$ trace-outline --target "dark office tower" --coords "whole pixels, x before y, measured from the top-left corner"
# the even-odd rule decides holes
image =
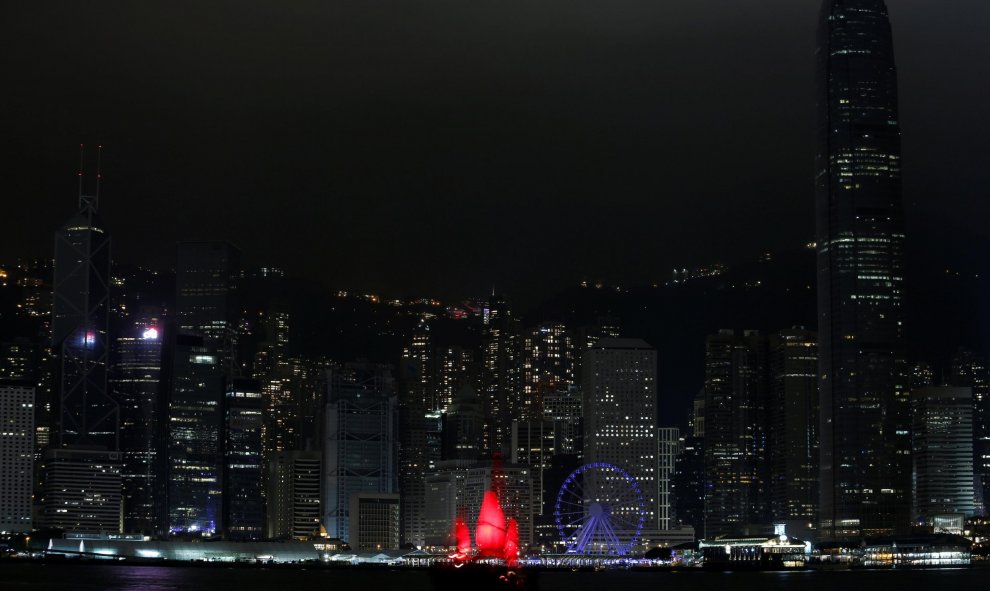
[[[312,451],[283,451],[275,454],[268,462],[267,469],[266,520],[267,518],[266,537],[274,539],[297,539],[304,540],[318,537],[321,525],[321,479],[322,453]]]
[[[121,468],[124,509],[124,532],[151,534],[155,532],[157,488],[157,442],[161,379],[163,330],[159,310],[145,308],[122,325],[119,333],[113,340],[113,361],[110,374],[111,393],[120,406],[120,447],[123,464]]]
[[[443,460],[460,460],[470,462],[474,462],[483,456],[485,418],[484,405],[477,393],[469,384],[463,384],[444,417],[444,423],[442,431],[443,449]]]
[[[395,493],[398,489],[398,412],[392,368],[387,365],[364,363],[351,363],[330,372],[325,418],[323,501],[324,523],[329,536],[346,541],[350,540],[350,495],[362,493]]]
[[[431,458],[427,439],[427,409],[433,403],[432,388],[432,341],[428,324],[421,320],[413,332],[410,344],[403,351],[400,368],[399,417],[400,426],[399,467],[399,484],[401,495],[401,537],[403,542],[419,546],[424,545],[425,477],[431,463],[438,461],[440,457]]]
[[[199,334],[207,338],[207,344],[216,348],[221,360],[225,375],[235,375],[237,371],[237,322],[239,317],[237,291],[240,274],[240,253],[234,246],[224,242],[190,242],[178,244],[177,252],[176,279],[176,315],[180,331]]]
[[[159,415],[163,417],[161,449],[166,452],[160,462],[163,472],[160,485],[164,492],[163,513],[160,522],[165,533],[180,535],[187,534],[209,536],[220,532],[222,525],[222,467],[224,377],[221,361],[215,349],[206,345],[204,337],[171,332],[167,336],[163,408]]]
[[[514,318],[508,303],[503,297],[493,295],[484,310],[482,393],[486,408],[485,453],[502,452],[507,458],[510,454],[510,433],[512,420],[518,417],[520,408],[519,339],[518,320]]]
[[[970,388],[972,392],[973,412],[972,420],[973,430],[974,470],[977,481],[976,500],[976,514],[985,516],[990,505],[990,371],[985,357],[966,350],[960,350],[952,360],[948,384],[952,386]]]
[[[224,467],[223,476],[224,538],[232,540],[257,540],[263,537],[265,521],[265,510],[262,485],[262,395],[260,385],[256,380],[236,378],[228,385],[224,405]]]
[[[740,337],[730,330],[724,330],[706,340],[704,445],[705,459],[705,520],[704,535],[710,538],[719,535],[737,533],[747,525],[765,523],[767,516],[766,410],[768,391],[767,374],[768,340],[754,331],[745,331]]]
[[[971,388],[965,387],[951,387],[942,386],[921,388],[912,392],[913,410],[913,448],[915,495],[915,517],[917,521],[937,528],[957,516],[959,534],[965,519],[974,515],[974,474],[972,460],[972,419],[973,413]]]
[[[768,415],[769,421],[768,446],[770,465],[770,487],[771,517],[776,522],[800,522],[804,528],[813,527],[818,523],[817,511],[819,498],[819,449],[818,444],[819,416],[817,335],[811,331],[795,328],[778,334],[772,339],[770,355],[771,387]]]
[[[560,323],[544,323],[533,329],[526,331],[522,339],[522,394],[520,414],[522,418],[538,420],[543,418],[542,398],[546,394],[575,385],[574,364],[575,350],[574,339],[567,327]]]
[[[109,301],[111,256],[110,251],[110,237],[97,213],[98,197],[82,196],[82,177],[80,172],[80,187],[79,210],[55,235],[54,299],[52,333],[53,348],[57,357],[57,377],[58,427],[53,444],[58,447],[83,446],[108,450],[117,450],[118,406],[109,394],[107,385]]]
[[[704,485],[705,481],[704,464],[704,404],[704,390],[701,390],[694,401],[686,435],[683,439],[680,455],[675,459],[673,482],[674,511],[678,521],[682,525],[693,527],[697,537],[703,536],[704,524]]]
[[[910,414],[904,334],[904,228],[901,189],[901,157],[896,75],[888,12],[882,0],[825,0],[821,17],[818,54],[820,92],[816,190],[821,413],[821,527],[825,538],[888,533],[905,529],[910,521]]]

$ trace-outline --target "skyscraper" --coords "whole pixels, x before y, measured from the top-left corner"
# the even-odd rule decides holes
[[[817,334],[796,328],[779,333],[771,340],[770,361],[770,401],[768,411],[768,442],[770,516],[775,522],[800,521],[805,529],[818,523],[819,479],[819,416]]]
[[[482,392],[486,415],[485,448],[487,453],[501,452],[508,457],[510,450],[510,433],[512,420],[520,415],[520,393],[518,320],[514,318],[510,306],[504,298],[493,295],[484,309]]]
[[[220,359],[215,350],[205,344],[204,337],[185,334],[174,334],[174,330],[168,332],[162,404],[161,449],[165,452],[160,462],[161,469],[160,484],[163,494],[160,524],[165,533],[178,534],[209,535],[220,533],[222,526],[223,407],[224,391],[224,378]]]
[[[729,330],[724,330],[706,339],[704,420],[705,504],[704,536],[708,537],[739,532],[748,525],[766,522],[767,513],[766,413],[768,390],[767,368],[768,358],[768,339],[754,331],[746,331],[740,336]]]
[[[155,531],[156,503],[158,498],[157,477],[158,425],[160,405],[159,394],[161,383],[163,329],[155,313],[138,313],[125,324],[113,340],[113,361],[110,378],[110,386],[113,397],[120,403],[120,447],[123,464],[121,471],[123,490],[125,532],[150,534]]]
[[[55,235],[54,299],[52,333],[53,348],[58,359],[57,374],[58,429],[53,442],[58,447],[83,446],[108,450],[117,450],[118,406],[109,394],[107,384],[110,272],[110,236],[97,213],[98,197],[82,195],[82,175],[80,171],[79,211]]]
[[[176,316],[180,331],[202,335],[207,338],[207,344],[217,349],[225,375],[234,375],[236,371],[238,302],[237,291],[240,275],[240,252],[227,242],[187,242],[178,244],[176,271]]]
[[[659,529],[664,530],[673,529],[676,520],[674,511],[675,505],[673,498],[673,481],[676,458],[683,452],[683,440],[680,435],[680,429],[676,427],[664,427],[658,429],[657,439],[658,445],[657,489],[658,509],[658,521]]]
[[[922,523],[938,525],[938,518],[956,515],[960,518],[972,517],[975,511],[974,498],[974,476],[972,458],[972,392],[970,388],[938,386],[921,388],[912,392],[913,403],[914,477],[916,490],[915,499],[915,518]]]
[[[0,384],[0,465],[0,532],[26,533],[31,531],[32,521],[32,477],[34,449],[35,390],[30,385],[2,380]]]
[[[266,517],[267,521],[266,536],[275,539],[308,539],[319,534],[321,522],[321,477],[322,453],[313,451],[283,451],[275,453],[268,461],[267,472]]]
[[[560,323],[544,323],[528,331],[522,337],[522,393],[520,418],[539,419],[543,417],[542,398],[549,393],[575,385],[574,366],[575,345],[574,339],[566,326]]]
[[[976,513],[985,516],[990,503],[990,371],[985,357],[966,350],[960,350],[952,360],[948,385],[959,387],[968,387],[972,390],[973,410],[972,424],[973,428],[974,469],[977,480],[976,499]]]
[[[262,485],[262,395],[260,385],[256,380],[235,378],[227,388],[224,406],[225,425],[224,432],[224,467],[222,479],[224,516],[223,523],[225,538],[239,540],[257,540],[262,538],[265,524],[265,509]]]
[[[910,520],[910,410],[905,361],[904,312],[904,221],[901,193],[901,156],[896,73],[888,12],[883,0],[824,0],[821,16],[818,53],[819,103],[819,146],[817,154],[816,193],[821,419],[821,523],[824,537],[889,533],[907,528]]]
[[[413,332],[410,345],[403,350],[400,369],[399,416],[399,435],[401,439],[399,449],[399,484],[401,492],[401,535],[403,542],[419,546],[424,544],[425,476],[430,464],[430,451],[427,440],[427,422],[426,415],[428,407],[433,405],[432,370],[432,342],[429,325],[421,319]],[[434,462],[440,458],[435,456]]]
[[[398,407],[391,366],[365,363],[352,363],[331,371],[325,415],[323,502],[324,524],[329,536],[348,541],[350,537],[350,496],[357,493],[395,493],[398,489]]]
[[[109,314],[111,276],[110,237],[98,215],[99,173],[96,182],[96,190],[92,196],[83,195],[83,175],[79,172],[79,210],[55,235],[54,299],[52,329],[52,346],[56,359],[56,425],[45,458],[42,521],[46,526],[87,531],[120,531],[121,482],[118,450],[119,406],[108,390]]]
[[[588,463],[604,462],[619,466],[634,478],[642,491],[646,511],[644,528],[649,531],[658,529],[657,484],[656,475],[657,463],[657,353],[651,346],[639,339],[606,339],[599,340],[583,357],[584,461]]]

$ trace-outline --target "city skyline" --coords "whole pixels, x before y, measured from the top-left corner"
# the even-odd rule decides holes
[[[916,21],[931,8],[914,0],[816,0],[808,54],[772,54],[805,28],[774,34],[766,27],[808,17],[806,4],[745,0],[716,14],[707,0],[689,8],[589,9],[579,0],[553,21],[553,2],[509,15],[480,4],[449,9],[405,4],[403,18],[346,5],[316,6],[303,2],[279,14],[251,2],[219,24],[205,7],[185,32],[238,31],[223,44],[207,38],[190,71],[207,77],[176,95],[168,70],[187,59],[193,38],[176,38],[142,55],[169,20],[153,7],[82,15],[115,35],[79,52],[110,58],[107,48],[126,36],[133,51],[77,75],[115,86],[112,73],[172,57],[159,73],[141,69],[159,91],[139,120],[161,122],[158,165],[192,170],[205,191],[172,198],[175,177],[128,201],[158,179],[138,173],[142,147],[115,157],[102,130],[77,145],[74,183],[50,208],[39,199],[30,218],[14,209],[13,249],[0,249],[0,559],[185,561],[388,565],[430,569],[438,590],[496,576],[500,584],[529,589],[536,568],[763,570],[971,566],[990,557],[990,274],[985,259],[985,172],[966,161],[986,151],[980,109],[966,98],[928,115],[916,105],[946,89],[918,89],[918,41],[932,46],[945,20]],[[624,78],[646,62],[631,60],[645,33],[668,31],[670,41],[708,42],[682,66],[701,78],[732,62],[701,121],[687,107],[663,119],[666,96],[646,118],[633,107],[660,87]],[[323,57],[286,62],[245,84],[237,66],[218,74],[217,64],[269,63],[338,44],[369,50],[330,60],[341,84],[298,90],[300,68]],[[604,74],[638,88],[632,96],[611,85],[543,112],[548,97]],[[543,71],[547,58],[570,58],[563,41],[593,31],[583,50],[610,48],[595,59]],[[56,186],[50,137],[40,133],[35,147],[39,197]],[[299,36],[317,16],[358,19],[342,38]],[[492,61],[489,34],[512,25],[502,49],[519,49],[537,37],[549,45]],[[949,157],[919,156],[917,141],[938,128],[953,140]],[[652,21],[663,13],[672,24],[703,23],[703,35],[678,35]],[[241,96],[210,117],[195,101],[221,101],[239,81]],[[432,65],[417,62],[449,43],[472,47]],[[493,17],[485,34],[451,27],[473,17]],[[484,104],[449,102],[484,87],[492,92]],[[128,223],[130,208],[148,197],[159,205]],[[162,17],[125,31],[113,27],[136,15]],[[727,55],[724,48],[761,36],[767,43]],[[82,105],[88,126],[103,115],[98,101]],[[810,74],[812,92],[793,81],[791,67]],[[73,9],[46,13],[55,32]],[[168,143],[188,134],[188,153],[168,151]],[[944,130],[967,108],[972,126]],[[122,185],[106,181],[111,166],[123,166]],[[409,68],[389,61],[402,48]],[[197,168],[209,152],[217,170]],[[433,27],[411,33],[418,18]]]

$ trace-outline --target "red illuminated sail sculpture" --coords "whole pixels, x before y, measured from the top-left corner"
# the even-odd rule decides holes
[[[509,518],[507,526],[507,530],[505,542],[503,550],[503,557],[508,567],[514,567],[517,565],[519,553],[519,530],[517,521],[513,518]]]
[[[480,555],[490,557],[502,557],[506,538],[505,516],[494,491],[489,490],[485,492],[476,527],[475,539]]]
[[[457,552],[450,557],[460,561],[465,560],[471,554],[472,549],[470,532],[468,526],[463,517],[457,516],[455,523],[455,529],[454,533],[457,544]]]

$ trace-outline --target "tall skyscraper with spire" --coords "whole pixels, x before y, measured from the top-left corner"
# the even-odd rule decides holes
[[[55,247],[53,330],[53,347],[58,357],[58,430],[54,437],[53,447],[97,447],[115,451],[117,444],[119,407],[108,392],[107,377],[110,269],[111,265],[110,236],[98,214],[99,176],[98,171],[93,195],[84,195],[82,162],[79,173],[79,210],[55,235]]]
[[[906,372],[904,322],[904,227],[901,191],[901,156],[896,73],[888,12],[883,0],[825,0],[822,10],[818,45],[819,111],[816,194],[821,423],[821,527],[825,538],[890,533],[909,526],[911,501],[910,410]]]
[[[79,211],[55,234],[55,252],[52,342],[57,361],[57,428],[43,457],[40,526],[82,532],[118,532],[122,530],[121,479],[119,448],[119,405],[108,390],[109,319],[111,271],[110,237],[97,213],[100,180],[99,163],[93,193],[84,194],[83,161],[81,156],[79,176]]]

